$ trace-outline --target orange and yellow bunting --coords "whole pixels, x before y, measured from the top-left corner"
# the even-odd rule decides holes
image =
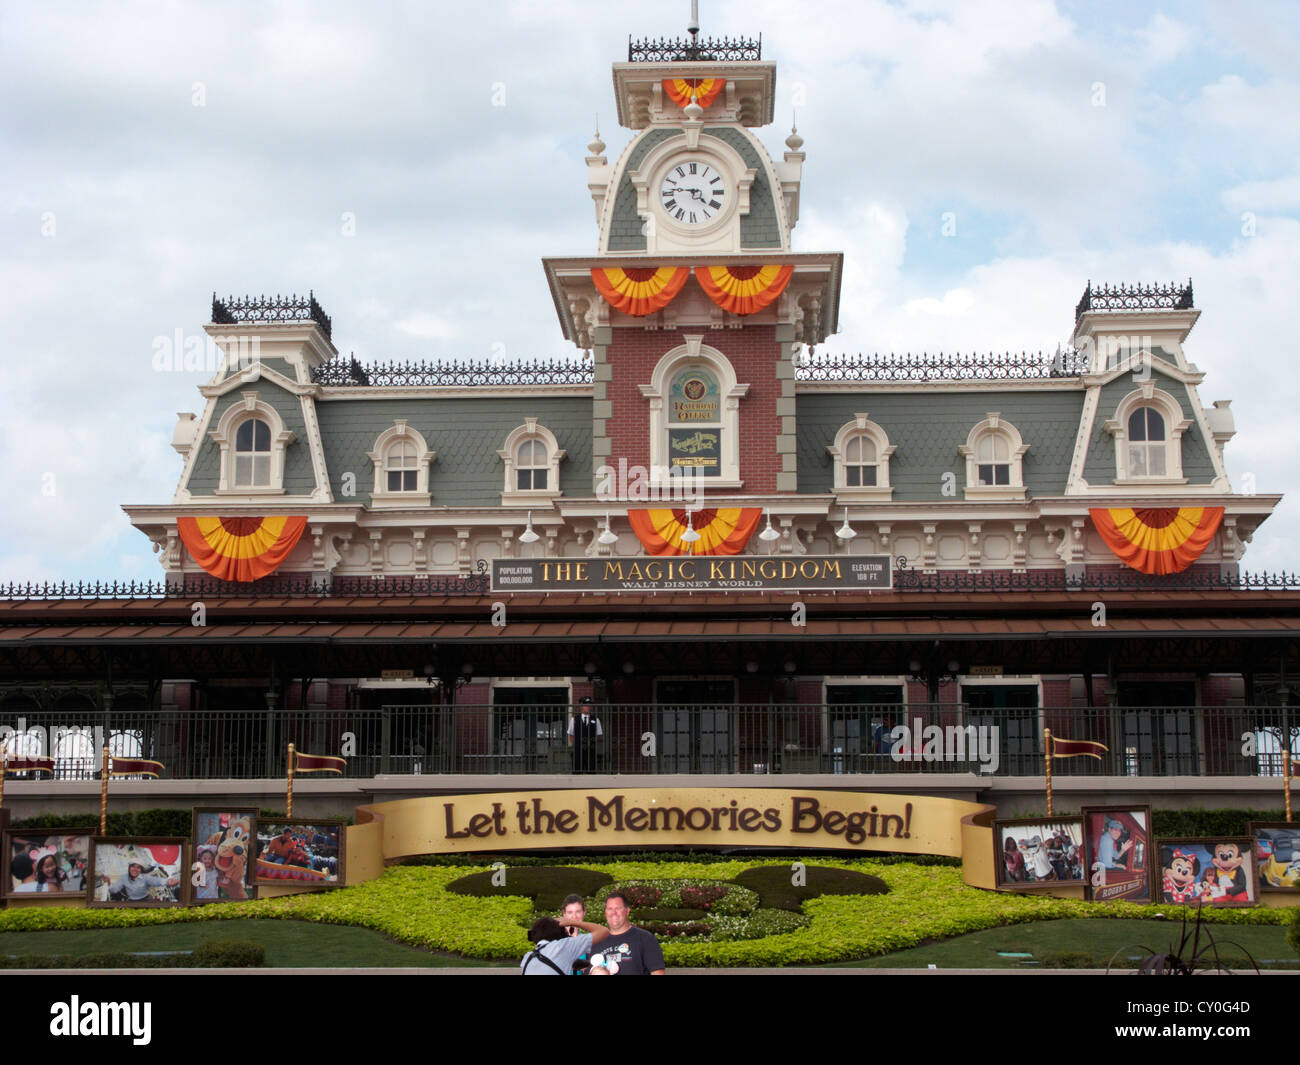
[[[692,555],[733,555],[741,552],[750,539],[761,517],[761,508],[731,508],[703,509],[691,512],[690,525],[701,537],[693,542],[683,542],[680,536],[688,530],[688,518],[686,510],[658,509],[630,510],[628,516],[630,525],[647,553],[658,556]]]
[[[644,316],[666,307],[680,291],[689,276],[689,268],[665,266],[664,267],[592,268],[591,273],[597,289],[612,308],[633,316]]]
[[[729,265],[696,267],[695,274],[697,281],[712,301],[723,310],[741,316],[750,314],[762,309],[777,299],[787,286],[793,273],[793,265]]]
[[[1194,563],[1210,544],[1221,523],[1224,507],[1183,507],[1179,508],[1092,508],[1090,515],[1101,537],[1116,556],[1127,565],[1143,573],[1160,576],[1181,572]]]
[[[702,108],[707,108],[719,95],[725,84],[725,78],[688,79],[674,78],[663,80],[663,89],[669,99],[679,106],[684,108],[693,100]]]
[[[249,582],[268,576],[277,569],[297,544],[305,528],[306,516],[225,517],[177,517],[178,533],[197,564],[209,574],[226,581]]]

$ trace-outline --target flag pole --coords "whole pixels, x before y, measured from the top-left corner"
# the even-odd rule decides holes
[[[293,815],[293,787],[295,752],[295,748],[293,743],[288,743],[288,752],[287,789],[286,812],[286,818],[291,819]]]
[[[1046,812],[1048,818],[1053,817],[1052,772],[1052,736],[1050,728],[1044,728],[1045,755]]]
[[[1292,823],[1291,774],[1291,762],[1292,758],[1290,750],[1283,750],[1283,757],[1284,783],[1285,806],[1286,819],[1287,823]]]
[[[8,752],[7,739],[0,742],[0,808],[3,808],[4,786],[7,775]]]
[[[108,791],[108,783],[110,772],[110,757],[109,748],[106,744],[102,749],[101,797],[100,812],[100,836],[106,835],[107,799]]]

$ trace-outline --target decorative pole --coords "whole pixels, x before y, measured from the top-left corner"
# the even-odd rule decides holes
[[[1291,752],[1288,750],[1283,750],[1284,787],[1286,820],[1288,823],[1292,822],[1291,775]]]
[[[7,765],[8,761],[7,740],[0,742],[0,808],[3,808],[4,785],[8,770]]]
[[[108,783],[110,772],[111,757],[109,752],[109,748],[106,744],[102,749],[101,797],[100,818],[100,836],[106,835],[107,800],[108,792]]]
[[[1046,811],[1047,818],[1053,817],[1052,770],[1052,736],[1050,728],[1044,728],[1045,754]]]
[[[295,748],[293,743],[288,743],[288,752],[287,789],[286,812],[286,819],[291,819],[293,815],[293,787],[295,752]]]

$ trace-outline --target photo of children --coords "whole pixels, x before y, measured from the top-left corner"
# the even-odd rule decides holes
[[[1252,822],[1248,827],[1254,843],[1254,855],[1259,874],[1259,887],[1265,891],[1300,891],[1300,823],[1264,823]]]
[[[263,884],[304,883],[322,885],[337,885],[342,883],[342,857],[340,853],[342,821],[318,821],[309,823],[264,822],[257,825],[257,841],[256,881]]]
[[[14,832],[7,834],[4,853],[8,864],[8,876],[4,883],[5,895],[36,894],[45,896],[82,894],[86,892],[91,829],[70,829],[53,836],[44,833]]]
[[[91,856],[92,905],[113,906],[157,906],[180,905],[184,895],[182,876],[186,840],[178,838],[117,839],[93,838]]]
[[[1072,883],[1083,884],[1083,827],[1080,818],[1057,820],[1022,819],[996,822],[994,836],[997,849],[997,866],[998,886],[1013,888],[1042,887]]]
[[[236,811],[215,808],[195,808],[192,837],[194,852],[191,872],[192,900],[196,903],[229,900],[244,900],[254,897],[255,889],[252,884],[252,852],[256,810]]]
[[[1152,898],[1148,863],[1150,808],[1097,807],[1083,809],[1085,848],[1085,863],[1087,871],[1087,897],[1094,901],[1113,901],[1119,899],[1146,902]]]
[[[1206,905],[1218,907],[1247,906],[1256,904],[1256,889],[1251,841],[1245,838],[1199,839],[1159,840],[1159,888],[1157,901],[1196,907]]]

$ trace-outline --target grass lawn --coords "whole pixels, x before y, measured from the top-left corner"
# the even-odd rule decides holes
[[[430,952],[398,944],[376,932],[362,928],[295,921],[269,920],[225,920],[132,927],[58,931],[0,933],[0,953],[8,955],[38,954],[53,955],[111,952],[143,952],[192,949],[205,939],[252,941],[265,946],[267,967],[453,967],[516,964],[499,961],[481,961]]]
[[[1182,926],[1166,921],[1087,919],[1064,919],[1012,925],[990,929],[931,944],[851,962],[836,963],[826,967],[925,968],[932,963],[941,968],[982,968],[1021,969],[1033,966],[1045,953],[1082,950],[1106,960],[1117,950],[1127,947],[1122,956],[1147,956],[1141,945],[1161,953],[1177,945]],[[1287,943],[1285,926],[1219,926],[1209,928],[1222,957],[1241,958],[1248,951],[1261,969],[1300,969],[1300,960]],[[1032,958],[1004,957],[1010,953],[1032,954]]]

